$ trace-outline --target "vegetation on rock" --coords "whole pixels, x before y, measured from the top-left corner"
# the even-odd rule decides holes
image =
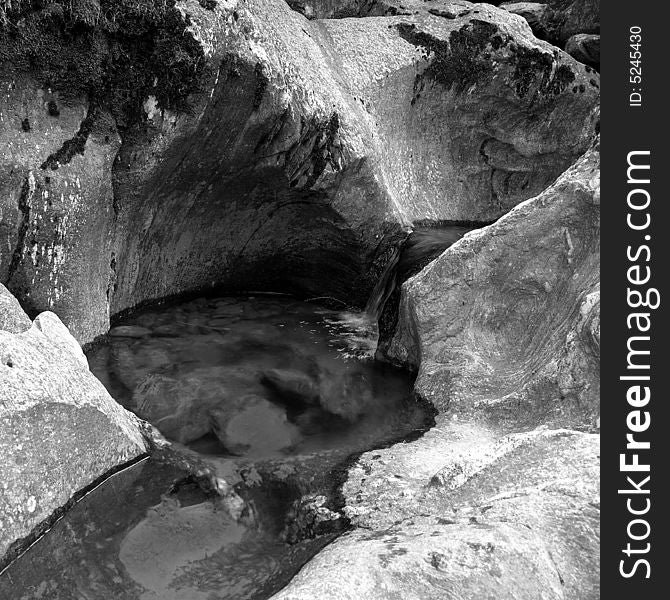
[[[183,35],[191,22],[175,6],[176,0],[3,0],[0,9],[0,73],[8,77],[15,73],[30,73],[45,86],[59,92],[64,99],[87,95],[90,102],[109,108],[121,130],[142,118],[142,104],[149,95],[154,96],[159,109],[188,110],[188,96],[198,90],[205,66],[201,47],[191,35]],[[54,106],[50,115],[58,110]]]

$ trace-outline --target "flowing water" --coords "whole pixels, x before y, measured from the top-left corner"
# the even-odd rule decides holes
[[[196,600],[266,598],[286,584],[302,565],[341,530],[337,491],[347,461],[358,453],[423,432],[431,416],[412,396],[410,374],[375,361],[376,325],[366,315],[338,311],[280,296],[258,296],[243,298],[207,298],[140,311],[114,327],[104,341],[88,354],[91,369],[119,402],[159,428],[184,456],[197,456],[235,487],[255,518],[233,519],[219,497],[203,492],[181,468],[152,458],[114,475],[79,502],[0,577],[0,598]]]
[[[376,322],[380,317],[387,302],[394,293],[398,293],[399,286],[407,279],[418,272],[467,233],[475,228],[471,226],[446,224],[434,224],[430,226],[417,226],[407,238],[402,247],[393,251],[376,285],[371,294],[365,309],[367,314]]]

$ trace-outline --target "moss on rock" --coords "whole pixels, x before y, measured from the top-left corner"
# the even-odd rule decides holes
[[[189,95],[198,91],[206,65],[200,44],[190,35],[183,35],[191,21],[177,9],[175,0],[39,0],[15,3],[5,0],[0,27],[0,74],[11,77],[12,73],[29,73],[45,86],[59,92],[64,99],[87,95],[91,103],[109,107],[121,131],[143,118],[142,104],[149,95],[155,97],[159,109],[188,110]]]

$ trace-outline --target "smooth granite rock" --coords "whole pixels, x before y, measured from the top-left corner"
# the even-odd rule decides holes
[[[399,598],[411,600],[493,598],[599,599],[599,436],[567,430],[541,430],[505,437],[492,444],[485,436],[473,438],[474,430],[445,424],[429,444],[418,441],[364,454],[352,470],[344,488],[347,515],[359,526],[324,549],[272,600],[378,599]],[[451,486],[455,465],[468,475]]]
[[[41,313],[28,328],[23,327],[27,318],[4,288],[0,288],[2,303],[0,309],[0,447],[0,565],[13,543],[29,535],[32,530],[69,501],[72,496],[111,470],[147,452],[147,446],[136,418],[113,400],[99,381],[90,373],[86,359],[79,345],[55,314],[48,312]],[[15,323],[23,324],[18,332]]]

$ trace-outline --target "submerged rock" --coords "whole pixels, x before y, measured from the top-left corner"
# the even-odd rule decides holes
[[[282,403],[300,408],[318,405],[319,401],[319,390],[317,381],[304,372],[298,370],[278,369],[271,369],[264,373],[262,379],[263,383],[278,393]]]
[[[166,436],[181,443],[192,442],[211,432],[213,426],[219,419],[213,419],[213,412],[235,415],[245,406],[244,398],[250,394],[263,392],[256,374],[241,369],[221,367],[196,369],[177,376],[151,373],[133,390],[132,400],[128,408],[143,419],[152,423]]]
[[[0,464],[0,566],[11,557],[12,544],[24,538],[70,500],[78,492],[111,470],[145,453],[147,448],[136,418],[113,400],[102,385],[89,371],[86,359],[78,344],[54,313],[41,313],[32,323],[0,283],[0,453],[3,458]]]
[[[211,414],[214,432],[226,449],[232,454],[251,456],[266,456],[286,450],[298,443],[302,437],[298,428],[294,425],[288,422],[286,412],[276,405],[261,397],[255,396],[245,396],[240,398],[234,410],[213,410]]]
[[[117,326],[110,329],[108,333],[111,337],[116,337],[139,338],[145,337],[151,334],[151,330],[147,328],[143,327],[135,326]]]
[[[362,371],[357,371],[334,374],[326,372],[321,374],[319,402],[324,410],[339,417],[351,422],[355,421],[374,405],[374,396],[370,381]]]

